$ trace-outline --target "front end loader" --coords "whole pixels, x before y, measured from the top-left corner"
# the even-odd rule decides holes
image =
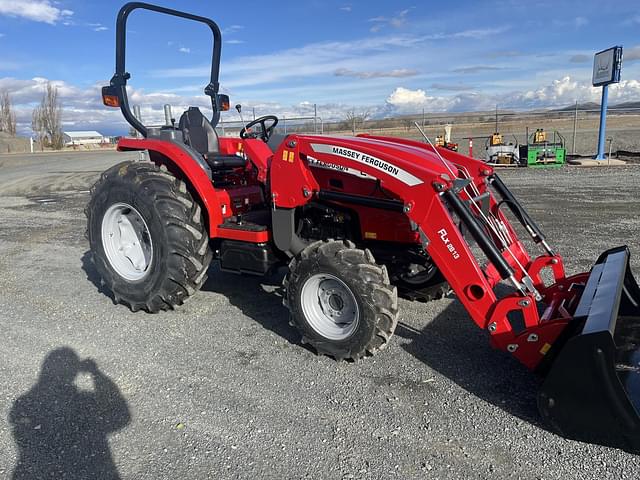
[[[93,262],[115,301],[135,310],[154,312],[176,308],[203,285],[210,262],[216,260],[225,272],[264,275],[279,267],[287,267],[285,303],[290,309],[292,323],[315,351],[341,359],[360,359],[382,350],[390,340],[398,320],[398,294],[419,302],[441,297],[452,290],[478,327],[488,332],[492,347],[505,351],[544,378],[537,402],[542,416],[561,435],[640,452],[640,290],[629,268],[629,249],[620,246],[602,254],[590,271],[567,276],[562,257],[551,247],[543,233],[490,165],[444,148],[412,140],[365,135],[346,137],[276,134],[277,116],[261,117],[244,126],[239,138],[218,138],[215,128],[222,110],[228,109],[228,98],[218,93],[221,34],[216,24],[208,19],[147,4],[131,3],[121,8],[117,24],[116,74],[102,92],[105,105],[117,107],[143,138],[122,138],[117,146],[120,151],[148,151],[150,162],[124,162],[106,171],[95,185],[87,208],[89,240]],[[182,115],[179,124],[148,128],[131,114],[127,97],[124,51],[127,16],[140,8],[202,22],[211,28],[214,40],[211,80],[204,91],[211,99],[213,116],[208,120],[193,106]],[[540,249],[540,255],[530,256],[509,219],[515,219]]]

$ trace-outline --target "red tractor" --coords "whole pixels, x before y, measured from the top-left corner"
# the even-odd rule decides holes
[[[371,136],[337,137],[277,134],[277,116],[261,117],[244,126],[238,138],[219,138],[215,130],[221,112],[229,108],[229,98],[217,92],[222,37],[217,24],[206,18],[142,3],[127,3],[120,11],[117,23],[116,72],[103,94],[104,104],[118,108],[143,138],[121,138],[119,151],[147,151],[151,162],[125,162],[106,170],[94,187],[87,209],[90,246],[94,265],[116,300],[134,311],[156,312],[176,308],[204,284],[210,263],[215,259],[224,271],[261,275],[286,265],[285,296],[293,324],[316,351],[340,359],[359,359],[383,349],[393,335],[398,319],[398,294],[422,301],[443,296],[451,289],[479,328],[489,331],[491,346],[505,351],[545,378],[538,397],[540,414],[561,434],[636,451],[640,449],[640,356],[637,343],[640,326],[640,290],[629,269],[629,250],[623,246],[603,253],[589,272],[566,276],[562,257],[553,250],[538,227],[493,169],[484,163],[446,149],[411,140]],[[198,108],[188,108],[177,124],[148,129],[131,112],[127,98],[124,48],[127,16],[134,10],[141,8],[202,22],[210,27],[214,39],[211,79],[204,91],[211,99],[212,119],[205,118]],[[541,249],[540,256],[530,257],[504,212],[507,208]],[[500,295],[493,290],[500,282],[510,287]],[[546,270],[554,281],[542,280]]]

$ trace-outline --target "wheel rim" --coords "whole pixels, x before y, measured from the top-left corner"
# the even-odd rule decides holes
[[[101,227],[103,247],[108,261],[113,269],[123,278],[130,281],[142,280],[148,273],[152,262],[153,254],[153,245],[147,224],[141,214],[133,207],[124,203],[118,203],[111,206],[104,214]]]
[[[330,340],[343,340],[349,337],[358,327],[360,314],[356,299],[350,288],[341,280],[332,274],[320,273],[312,276],[305,281],[301,292],[302,308],[305,318],[311,327],[320,335]]]

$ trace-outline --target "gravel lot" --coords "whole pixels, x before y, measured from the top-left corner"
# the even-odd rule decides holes
[[[0,320],[0,478],[9,478],[17,465],[18,444],[22,445],[25,462],[16,472],[16,478],[43,478],[53,461],[66,478],[202,479],[207,478],[588,478],[637,479],[640,473],[639,457],[617,450],[562,439],[541,426],[535,405],[536,378],[507,355],[491,350],[484,333],[478,330],[453,298],[420,305],[401,301],[401,322],[389,350],[357,364],[337,363],[307,350],[287,322],[287,313],[277,293],[278,276],[266,280],[221,273],[213,266],[204,289],[177,311],[151,315],[116,306],[96,286],[95,272],[86,263],[85,219],[83,213],[89,187],[103,169],[128,157],[124,154],[100,153],[0,156]],[[503,176],[565,257],[569,272],[588,269],[601,250],[627,242],[635,254],[632,267],[640,273],[638,227],[640,166],[610,168],[504,171]],[[63,387],[64,380],[77,374],[75,388]]]

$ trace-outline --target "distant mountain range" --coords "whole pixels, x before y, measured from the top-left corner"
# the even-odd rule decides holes
[[[640,109],[640,102],[625,102],[613,105],[609,105],[609,110]],[[600,104],[593,102],[587,102],[583,103],[578,103],[577,108],[580,111],[591,110],[600,110]],[[553,110],[556,111],[574,111],[576,107],[575,105],[570,105],[560,109]]]

